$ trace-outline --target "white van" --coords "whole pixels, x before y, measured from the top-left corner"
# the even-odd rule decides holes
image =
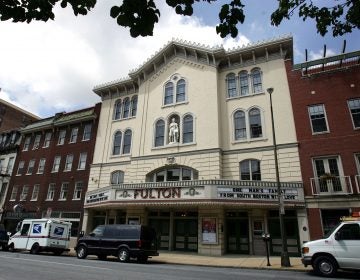
[[[42,251],[48,251],[52,252],[56,255],[60,255],[65,251],[69,251],[69,244],[71,233],[71,223],[50,219],[26,219],[18,224],[16,233],[9,238],[8,245],[9,250],[29,250],[31,254],[36,254]]]
[[[322,276],[331,277],[335,275],[338,269],[351,270],[360,270],[360,217],[350,217],[348,218],[343,218],[341,223],[332,229],[323,239],[307,242],[302,245],[302,263],[306,266],[311,264],[317,274]]]

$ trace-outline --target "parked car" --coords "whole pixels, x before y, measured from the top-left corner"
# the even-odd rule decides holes
[[[360,218],[351,218],[346,218],[323,238],[318,240],[307,242],[302,246],[302,263],[306,266],[311,264],[317,274],[326,277],[333,277],[336,273],[338,269],[349,270],[360,270]]]
[[[157,250],[156,239],[156,233],[154,229],[148,226],[138,225],[112,224],[114,225],[98,225],[88,236],[80,237],[75,248],[76,254],[79,259],[85,258],[89,255],[97,255],[99,259],[103,260],[107,258],[108,255],[116,256],[120,262],[128,262],[131,258],[135,258],[142,263],[146,262],[150,256],[158,256],[159,254]]]
[[[0,225],[0,246],[4,251],[8,249],[8,242],[9,238],[8,234],[3,226],[4,225]]]

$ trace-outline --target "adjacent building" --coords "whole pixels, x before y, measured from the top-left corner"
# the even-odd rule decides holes
[[[18,150],[21,139],[20,129],[30,123],[39,119],[40,118],[4,100],[0,99],[0,223],[3,215],[5,199],[7,194],[9,182],[12,174],[13,168]]]
[[[326,232],[338,223],[341,216],[348,216],[353,212],[360,210],[359,176],[360,170],[360,51],[346,53],[293,65],[288,61],[286,65],[296,127],[297,138],[299,143],[300,161],[309,221],[311,225],[310,230],[311,239],[321,238]]]
[[[272,95],[281,186],[285,209],[285,222],[289,254],[298,255],[301,242],[309,239],[298,147],[286,71],[286,63],[292,63],[293,40],[290,36],[279,38],[229,50],[219,47],[210,47],[183,41],[171,41],[140,67],[130,72],[128,78],[110,82],[95,87],[94,92],[102,98],[102,106],[94,154],[85,201],[83,228],[88,232],[100,223],[133,223],[150,224],[157,229],[159,247],[164,250],[191,251],[209,255],[220,255],[228,253],[263,255],[265,248],[261,235],[265,232],[272,234],[271,251],[274,255],[281,251],[278,203],[269,96],[266,89],[271,87],[275,90]]]
[[[21,129],[22,138],[19,151],[14,166],[14,171],[5,204],[3,222],[8,231],[14,230],[18,221],[27,218],[40,218],[45,217],[58,218],[72,223],[72,236],[76,238],[82,217],[85,194],[89,177],[90,165],[92,160],[96,137],[98,123],[101,107],[100,103],[92,107],[68,113],[59,113],[52,117],[37,121]]]

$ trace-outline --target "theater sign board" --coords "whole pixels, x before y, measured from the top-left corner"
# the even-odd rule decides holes
[[[101,204],[109,202],[115,203],[128,202],[146,202],[165,201],[204,200],[220,201],[235,200],[241,201],[252,200],[270,201],[275,202],[278,200],[276,182],[256,182],[236,181],[214,180],[199,180],[173,183],[175,182],[168,183],[164,182],[156,183],[125,184],[116,186],[108,186],[102,189],[94,191],[89,191],[86,196],[85,205],[89,205]],[[304,197],[302,183],[283,183],[281,189],[284,201],[304,203]]]

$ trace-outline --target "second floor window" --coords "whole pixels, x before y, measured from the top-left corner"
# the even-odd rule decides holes
[[[84,170],[86,167],[87,153],[85,152],[81,153],[80,154],[78,168],[78,170]]]
[[[54,183],[50,183],[48,189],[46,200],[52,200],[54,199],[55,189],[55,185]]]
[[[351,99],[353,100],[348,100],[348,105],[352,119],[354,128],[360,128],[360,99]]]
[[[68,183],[62,183],[62,186],[61,187],[59,200],[66,200],[67,198],[68,193],[69,185]]]
[[[43,174],[44,172],[46,159],[45,158],[41,158],[39,161],[39,164],[37,173],[39,174]]]
[[[26,174],[28,175],[32,174],[34,169],[35,161],[34,159],[33,159],[29,161],[28,169]]]
[[[67,155],[65,164],[64,171],[71,171],[72,167],[73,159],[73,155],[71,154],[69,155]]]
[[[245,160],[241,162],[240,163],[240,179],[243,180],[250,180],[261,181],[261,177],[260,162],[259,160]]]
[[[20,161],[18,166],[17,175],[22,175],[22,174],[24,171],[25,162],[24,161]]]
[[[56,156],[54,159],[53,165],[52,172],[58,172],[59,170],[61,160],[61,156]]]
[[[325,108],[323,104],[318,104],[320,105],[313,105],[308,107],[309,116],[310,118],[312,131],[314,134],[328,132],[328,129],[326,117]]]
[[[20,201],[25,201],[27,198],[29,190],[29,186],[23,186],[22,192],[20,196]]]
[[[119,170],[117,171],[115,171],[111,173],[111,184],[114,185],[122,184],[124,181],[124,172]]]
[[[34,185],[32,194],[31,199],[32,201],[36,201],[38,198],[40,187],[40,186],[41,185],[38,184]]]
[[[10,198],[11,201],[15,201],[17,197],[18,189],[19,187],[18,186],[14,186],[12,190],[12,192]]]
[[[76,182],[75,185],[73,197],[73,200],[80,200],[81,198],[81,196],[83,188],[83,182],[79,181],[80,182]]]

